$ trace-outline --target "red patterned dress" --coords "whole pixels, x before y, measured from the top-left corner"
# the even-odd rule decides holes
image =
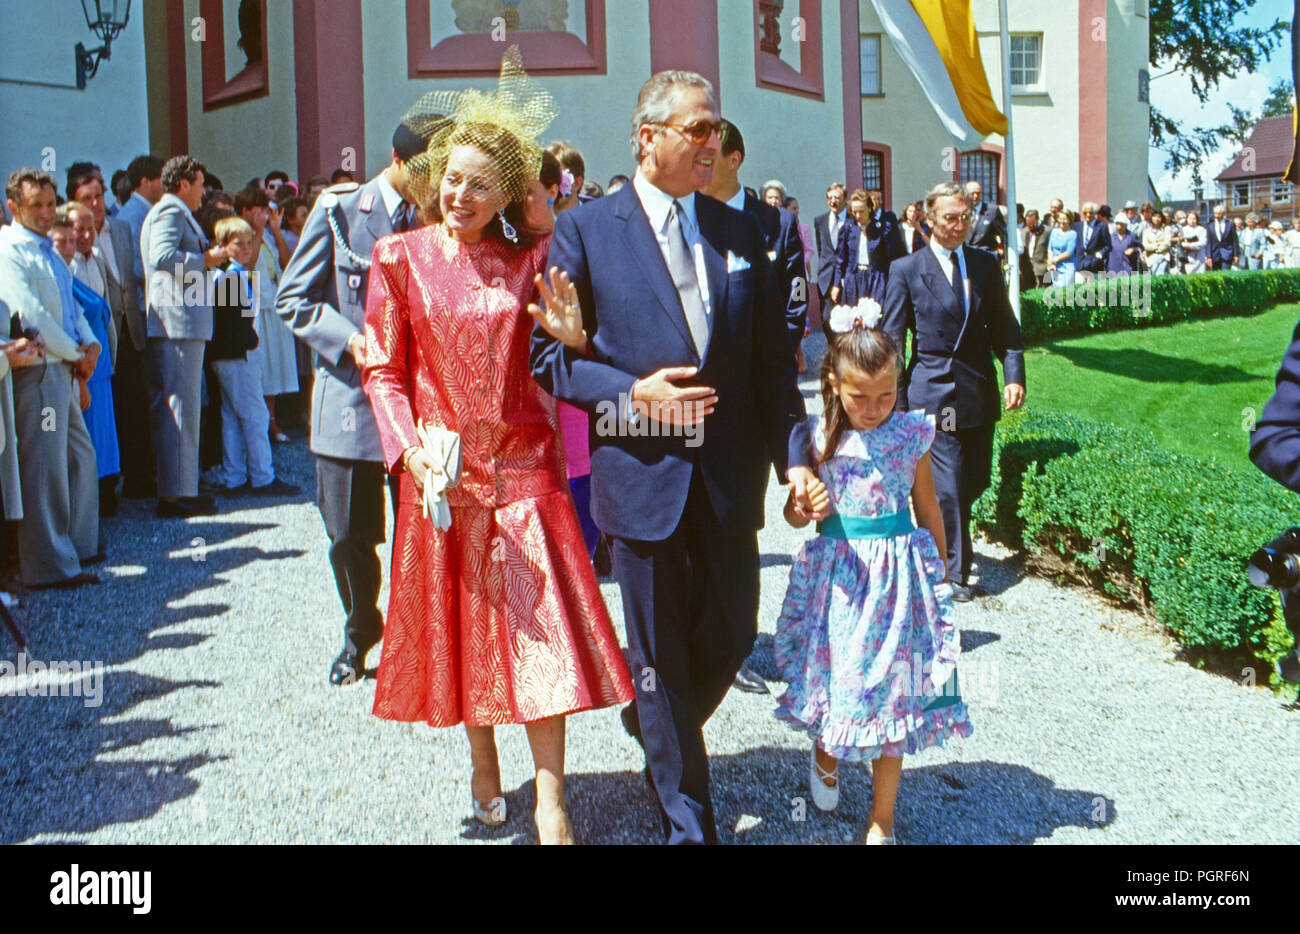
[[[549,239],[525,251],[486,237],[475,245],[455,241],[440,224],[380,239],[374,248],[365,320],[368,361],[362,377],[372,403],[390,472],[400,472],[403,451],[417,443],[417,420],[461,434],[462,483],[447,492],[453,525],[444,533],[423,516],[411,476],[402,471],[390,592],[374,711],[383,719],[480,726],[527,722],[628,701],[633,695],[628,670],[596,581],[565,479],[552,400],[531,379],[527,357],[533,321],[524,308],[536,296],[532,277],[544,268]]]

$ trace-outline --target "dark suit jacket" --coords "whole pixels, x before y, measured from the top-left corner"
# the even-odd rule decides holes
[[[1020,263],[1021,286],[1022,291],[1038,287],[1042,284],[1047,273],[1048,259],[1048,245],[1050,237],[1050,230],[1040,222],[1038,231],[1032,235],[1026,228],[1021,228],[1020,233],[1021,244]]]
[[[970,246],[981,248],[996,254],[999,245],[1005,246],[1008,240],[1006,223],[996,205],[986,200],[982,200],[977,214],[972,223],[965,242]]]
[[[1233,267],[1239,252],[1238,240],[1233,222],[1228,218],[1224,219],[1225,234],[1222,240],[1218,238],[1216,228],[1217,223],[1213,218],[1205,225],[1207,230],[1207,257],[1212,260],[1214,269],[1229,269]]]
[[[1270,477],[1295,492],[1300,492],[1300,325],[1297,325],[1276,377],[1276,390],[1265,406],[1250,438],[1249,456],[1256,466]]]
[[[1078,234],[1076,245],[1076,270],[1087,271],[1097,273],[1105,272],[1108,268],[1111,245],[1111,236],[1108,224],[1098,218],[1092,222],[1091,236],[1085,241],[1084,220],[1074,222],[1073,228]]]
[[[958,300],[932,249],[927,248],[896,261],[891,268],[884,306],[882,329],[902,348],[909,330],[914,333],[912,352],[899,386],[898,411],[920,408],[936,416],[939,425],[966,428],[991,424],[1001,417],[1001,401],[993,356],[1000,358],[1005,382],[1024,385],[1025,377],[1020,329],[1012,311],[998,258],[981,249],[966,247],[962,248],[970,286],[969,313],[962,319]]]
[[[868,222],[867,231],[869,254],[865,261],[872,267],[888,276],[891,262],[895,259],[902,244],[901,235],[896,222],[891,225],[892,212],[887,212],[883,222],[875,220]],[[841,228],[835,254],[835,273],[832,284],[843,288],[844,277],[864,260],[860,257],[860,227],[850,216]]]
[[[818,260],[818,287],[823,294],[827,293],[834,283],[835,258],[837,242],[831,239],[829,232],[829,219],[830,215],[829,211],[814,218],[814,231]],[[844,224],[848,222],[849,218],[845,210]]]
[[[891,211],[882,209],[876,211],[871,222],[887,232],[885,242],[888,258],[892,260],[908,254],[897,215]]]
[[[680,523],[696,466],[700,470],[713,510],[724,529],[740,534],[761,528],[769,462],[784,479],[792,433],[807,433],[805,409],[798,386],[775,274],[756,220],[711,198],[696,196],[696,210],[704,252],[711,309],[710,336],[701,362],[697,357],[679,297],[633,183],[558,218],[547,264],[567,271],[577,287],[592,356],[579,355],[537,328],[532,337],[531,364],[534,378],[547,392],[591,413],[592,516],[603,531],[620,538],[655,541],[666,539]],[[642,414],[635,426],[627,423],[625,406],[634,382],[667,366],[700,366],[697,377],[677,384],[713,386],[719,399],[716,411],[706,418],[694,447],[682,436],[649,436],[649,428],[661,428]],[[793,449],[806,452],[809,443],[803,438]]]
[[[773,262],[780,290],[785,299],[787,325],[791,339],[793,352],[803,337],[806,324],[808,297],[807,273],[804,262],[802,241],[799,236],[795,214],[773,206],[746,194],[744,201],[744,212],[753,216],[758,220],[769,258]]]

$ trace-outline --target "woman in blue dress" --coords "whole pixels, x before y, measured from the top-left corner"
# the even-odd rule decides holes
[[[1049,268],[1052,273],[1052,286],[1067,286],[1073,283],[1075,271],[1075,260],[1078,232],[1072,228],[1069,213],[1063,210],[1058,214],[1056,227],[1049,237],[1048,252]]]
[[[850,195],[847,220],[840,230],[836,247],[836,265],[830,296],[832,303],[853,306],[864,297],[883,303],[892,249],[899,234],[893,216],[882,213],[881,220],[875,217],[878,206],[865,189],[858,189]]]

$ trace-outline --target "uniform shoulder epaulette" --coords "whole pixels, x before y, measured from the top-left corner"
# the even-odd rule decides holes
[[[353,181],[347,181],[330,186],[325,189],[327,191],[332,191],[339,194],[352,192],[357,190],[361,187],[360,183]]]

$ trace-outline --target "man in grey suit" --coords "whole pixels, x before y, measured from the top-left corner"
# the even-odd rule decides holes
[[[10,325],[43,346],[43,362],[13,371],[14,418],[23,518],[17,529],[22,580],[26,587],[70,587],[99,581],[83,567],[103,558],[99,550],[97,459],[82,415],[75,380],[94,371],[101,349],[74,298],[72,275],[47,238],[55,214],[55,187],[50,175],[26,167],[11,174],[6,184],[6,201],[16,221],[0,230],[0,302]]]
[[[214,499],[199,495],[199,427],[202,372],[205,344],[212,336],[212,279],[207,270],[225,263],[226,255],[220,246],[211,247],[192,213],[202,202],[205,174],[203,166],[189,155],[175,156],[164,165],[161,176],[164,193],[145,218],[141,235],[141,252],[145,277],[151,413],[158,456],[157,513],[161,518],[216,514]]]
[[[276,311],[313,353],[316,373],[312,396],[310,448],[316,455],[317,500],[331,545],[329,556],[345,615],[344,648],[332,664],[329,679],[335,686],[356,684],[364,677],[366,653],[382,636],[383,618],[377,606],[381,580],[376,548],[385,538],[383,496],[385,461],[370,402],[362,387],[360,368],[365,359],[364,317],[371,253],[377,239],[418,224],[408,190],[404,162],[426,149],[426,139],[402,122],[394,134],[391,164],[365,184],[345,183],[326,189],[318,198],[305,223],[297,247],[280,281]]]

